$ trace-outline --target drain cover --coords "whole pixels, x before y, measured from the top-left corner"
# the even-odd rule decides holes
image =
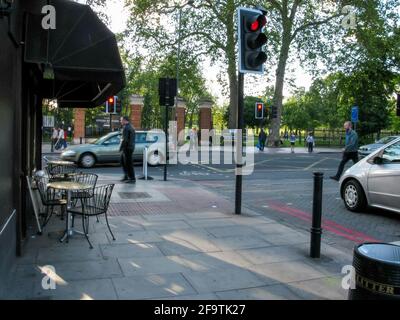
[[[120,198],[125,199],[144,199],[151,198],[150,194],[146,192],[120,192],[118,193],[120,197]]]

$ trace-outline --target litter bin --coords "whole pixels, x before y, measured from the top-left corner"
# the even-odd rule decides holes
[[[353,266],[355,270],[355,289],[349,289],[349,300],[400,300],[400,246],[386,243],[365,243],[355,247],[354,251]]]

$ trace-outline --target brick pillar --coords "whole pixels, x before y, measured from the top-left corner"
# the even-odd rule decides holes
[[[211,111],[213,102],[208,100],[202,100],[199,105],[199,124],[200,130],[202,129],[206,129],[211,130],[212,128],[212,113]]]
[[[130,117],[131,123],[134,127],[136,130],[141,129],[142,129],[141,125],[141,121],[142,111],[144,103],[144,99],[142,96],[136,95],[132,95],[130,99],[130,104],[131,110]]]
[[[76,144],[80,144],[82,137],[82,143],[85,143],[85,109],[79,108],[78,109],[74,109],[74,128],[73,143]]]
[[[176,120],[177,124],[178,142],[179,145],[183,145],[185,141],[185,131],[184,133],[185,125],[186,103],[183,99],[179,98],[178,101],[176,109]]]

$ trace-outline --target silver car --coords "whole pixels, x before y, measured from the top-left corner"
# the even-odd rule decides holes
[[[120,162],[120,154],[119,150],[121,138],[121,132],[112,132],[102,137],[90,144],[77,145],[68,147],[60,156],[62,160],[74,162],[85,168],[89,168],[99,163],[116,163]],[[147,156],[149,165],[158,165],[164,162],[165,140],[165,134],[161,131],[154,130],[150,131],[136,131],[135,140],[135,150],[133,154],[133,161],[143,161],[143,156],[144,148],[148,147],[148,152]]]
[[[400,213],[400,138],[397,138],[358,162],[344,173],[340,180],[340,192],[346,208],[352,211],[362,211],[367,205],[374,207],[385,209]]]
[[[387,136],[389,137],[385,137],[379,140],[374,143],[368,145],[364,145],[360,147],[358,151],[359,157],[360,159],[365,157],[369,155],[373,152],[385,145],[396,139],[400,137],[400,136]]]

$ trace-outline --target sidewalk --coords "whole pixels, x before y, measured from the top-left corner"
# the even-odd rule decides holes
[[[83,236],[74,236],[67,245],[59,243],[54,235],[48,237],[47,233],[64,229],[65,222],[54,216],[43,236],[33,235],[28,244],[26,254],[18,260],[7,298],[24,299],[243,299],[347,299],[347,292],[341,288],[341,268],[352,263],[351,252],[344,253],[326,244],[322,244],[322,259],[309,259],[309,234],[289,227],[245,209],[242,216],[232,214],[234,203],[212,193],[195,183],[186,181],[138,181],[136,185],[120,184],[116,175],[102,175],[97,184],[116,183],[109,212],[110,220],[116,241],[112,240],[102,216],[100,223],[91,220],[90,231],[94,249],[90,249]],[[51,277],[56,281],[56,290],[43,290],[42,283],[46,266],[54,266],[56,275]],[[76,225],[81,226],[78,219]]]

